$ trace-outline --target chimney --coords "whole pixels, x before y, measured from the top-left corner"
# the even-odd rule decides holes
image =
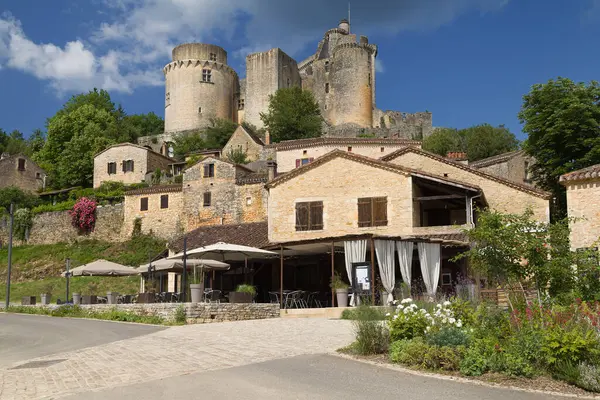
[[[8,153],[1,153],[0,156],[0,160],[2,160],[10,157],[10,154]]]
[[[268,130],[265,130],[265,139],[264,141],[265,145],[269,145],[270,143],[270,134]]]
[[[464,152],[448,152],[446,158],[452,161],[466,165],[468,165],[468,161],[467,154]]]
[[[274,161],[269,161],[267,162],[268,176],[268,182],[269,182],[276,178],[277,174],[277,163]]]

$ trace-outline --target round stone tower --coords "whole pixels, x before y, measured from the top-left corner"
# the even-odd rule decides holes
[[[227,65],[227,52],[221,47],[209,44],[189,43],[176,46],[172,52],[172,61],[164,67],[166,89],[165,100],[165,132],[176,132],[202,129],[209,125],[211,118],[217,118],[237,120],[237,108],[234,104],[238,90],[239,80],[235,71]]]
[[[334,50],[331,65],[331,101],[332,111],[329,115],[332,123],[338,125],[351,123],[364,127],[371,127],[373,119],[374,97],[374,65],[376,53],[376,46],[371,45],[364,43],[346,43],[338,45]]]
[[[340,29],[344,31],[348,34],[349,32],[350,34],[350,28],[349,21],[346,19],[342,19],[339,24],[338,27]]]

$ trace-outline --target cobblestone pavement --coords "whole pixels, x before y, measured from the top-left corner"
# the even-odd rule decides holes
[[[56,354],[19,363],[16,367],[35,361],[46,361],[30,368],[0,369],[0,399],[15,400],[56,399],[67,395],[144,382],[196,372],[215,370],[298,355],[328,353],[349,344],[353,338],[349,321],[318,319],[271,319],[174,327],[152,334],[70,352]]]

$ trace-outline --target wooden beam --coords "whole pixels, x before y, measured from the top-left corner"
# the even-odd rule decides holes
[[[440,195],[436,196],[433,196],[417,197],[413,200],[420,201],[428,201],[437,200],[458,199],[465,199],[465,195]]]
[[[332,241],[331,246],[331,282],[332,284],[335,273],[334,259],[335,255],[335,242]],[[333,286],[331,286],[331,307],[335,307],[335,292]]]

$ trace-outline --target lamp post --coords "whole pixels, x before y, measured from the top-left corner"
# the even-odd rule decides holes
[[[8,245],[8,263],[7,274],[6,289],[5,310],[7,311],[9,307],[10,301],[10,282],[11,278],[12,256],[13,229],[14,223],[14,205],[15,204],[11,203],[9,212],[10,214],[9,240]]]
[[[66,279],[66,296],[65,303],[69,303],[69,285],[70,281],[69,281],[71,273],[70,270],[70,265],[71,261],[70,258],[67,258],[66,261],[66,271],[65,275]]]
[[[186,303],[186,294],[187,290],[186,286],[187,276],[187,235],[185,235],[183,241],[183,263],[182,284],[182,303]]]

